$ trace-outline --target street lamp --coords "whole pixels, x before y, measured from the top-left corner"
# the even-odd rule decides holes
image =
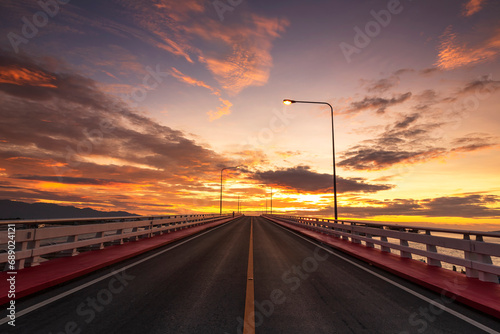
[[[223,171],[229,169],[237,169],[241,167],[242,166],[236,166],[232,167],[225,167],[221,169],[221,173],[220,190],[220,215],[222,215],[222,202],[223,184]]]
[[[334,208],[335,220],[339,219],[338,218],[337,209],[337,200],[336,177],[335,155],[334,136],[334,129],[333,112],[333,108],[330,104],[326,102],[308,101],[300,101],[288,99],[284,99],[283,102],[286,105],[290,105],[293,103],[297,103],[320,104],[329,105],[331,112],[332,135],[332,145],[333,167],[333,179],[334,201]]]
[[[271,190],[270,203],[270,213],[272,216],[272,200],[273,190],[271,186]]]

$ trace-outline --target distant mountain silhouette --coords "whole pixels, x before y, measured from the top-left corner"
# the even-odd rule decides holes
[[[56,204],[46,203],[29,203],[7,200],[0,200],[0,219],[46,219],[69,218],[82,218],[105,217],[134,216],[136,215],[123,211],[113,211],[109,212],[99,211],[89,208],[80,209],[73,206],[61,206]]]

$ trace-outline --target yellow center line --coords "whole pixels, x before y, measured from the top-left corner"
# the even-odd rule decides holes
[[[250,239],[249,246],[249,254],[248,263],[247,278],[246,295],[245,310],[244,323],[243,334],[255,334],[255,324],[254,301],[254,297],[253,262],[253,217],[251,217]]]

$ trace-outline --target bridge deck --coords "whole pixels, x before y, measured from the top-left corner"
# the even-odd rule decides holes
[[[273,221],[314,239],[340,250],[399,276],[437,292],[442,293],[468,305],[499,318],[500,318],[500,284],[490,283],[467,277],[463,274],[434,266],[430,266],[422,262],[400,257],[398,255],[382,251],[375,248],[368,248],[362,245],[352,243],[348,241],[312,231],[308,229],[289,224],[284,223],[273,219]]]
[[[182,333],[243,333],[243,323],[247,321],[246,333],[418,333],[426,331],[436,333],[498,333],[500,329],[498,320],[464,306],[440,295],[349,256],[314,243],[262,218],[246,218],[214,228],[192,240],[188,238],[121,262],[112,269],[104,269],[16,302],[18,314],[15,331],[4,323],[0,327],[0,332],[35,333]],[[251,225],[253,229],[253,260],[254,304],[249,318],[244,318],[247,289],[250,272],[248,268]],[[433,300],[439,301],[445,307],[439,308]]]

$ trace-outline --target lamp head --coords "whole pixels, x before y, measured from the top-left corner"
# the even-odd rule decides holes
[[[296,101],[289,99],[284,99],[283,102],[285,105],[289,105],[296,102]]]

